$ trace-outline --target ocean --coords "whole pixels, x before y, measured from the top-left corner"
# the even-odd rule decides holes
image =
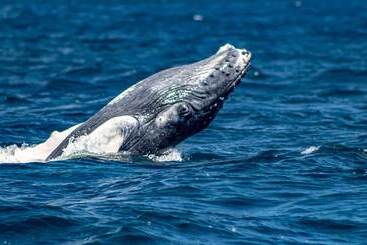
[[[287,0],[281,1],[193,1],[56,1],[4,1],[0,4],[0,163],[0,242],[4,244],[366,244],[367,234],[367,1],[346,1]],[[252,67],[208,128],[180,144],[170,155],[163,157],[139,157],[125,160],[108,157],[87,156],[50,162],[6,163],[14,151],[45,141],[54,130],[63,130],[86,120],[121,92],[142,79],[163,69],[200,60],[216,52],[218,48],[227,42],[252,52]]]

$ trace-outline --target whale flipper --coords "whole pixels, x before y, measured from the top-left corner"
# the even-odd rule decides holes
[[[62,155],[64,151],[67,151],[68,146],[74,142],[74,139],[77,142],[79,151],[102,152],[108,152],[113,153],[118,152],[125,140],[139,127],[139,123],[135,117],[125,115],[123,116],[110,117],[96,116],[98,117],[93,117],[84,123],[83,123],[69,134],[52,152],[47,158],[46,160],[54,159]]]

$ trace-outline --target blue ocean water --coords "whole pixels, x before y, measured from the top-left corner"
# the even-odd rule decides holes
[[[249,49],[253,55],[252,69],[230,98],[209,128],[178,146],[183,160],[158,162],[144,157],[125,162],[90,157],[49,163],[0,164],[0,241],[4,244],[52,244],[56,243],[95,244],[103,243],[124,244],[364,244],[367,237],[367,3],[363,1],[266,1],[23,1],[0,1],[0,146],[35,144],[45,141],[53,130],[63,130],[87,119],[123,90],[138,81],[162,69],[199,60],[212,54],[223,44],[228,43]]]

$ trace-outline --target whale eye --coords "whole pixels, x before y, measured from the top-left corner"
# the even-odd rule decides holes
[[[190,114],[191,113],[191,109],[189,105],[187,104],[180,104],[178,108],[178,112],[180,116],[186,116]]]

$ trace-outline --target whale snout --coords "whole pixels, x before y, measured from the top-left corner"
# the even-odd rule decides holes
[[[240,72],[237,70],[242,70],[246,68],[249,64],[252,55],[251,54],[248,50],[244,49],[235,48],[235,47],[229,44],[227,44],[223,46],[218,50],[217,55],[222,56],[223,56],[223,58],[220,62],[220,66],[225,70],[227,69],[228,73],[232,72],[233,73]],[[233,68],[235,69],[230,69]]]
[[[208,113],[212,114],[219,110],[224,101],[239,83],[241,79],[246,73],[249,67],[251,58],[251,53],[245,49],[236,48],[229,44],[220,47],[214,55],[200,62],[196,63],[194,69],[195,73],[193,81],[194,85],[193,87],[195,91],[191,93],[196,97],[189,102],[198,110],[202,109]]]
[[[212,71],[210,75],[210,80],[209,82],[212,88],[217,94],[219,96],[226,95],[232,88],[238,84],[246,72],[250,64],[251,54],[248,50],[244,49],[236,48],[233,45],[227,44],[220,48],[209,63],[210,63],[212,67]]]
[[[239,48],[235,48],[233,45],[229,44],[226,44],[224,45],[218,49],[217,53],[215,54],[217,54],[228,51],[231,52],[235,51],[234,50],[238,52],[241,52],[242,55],[251,55],[251,54],[248,50]]]

